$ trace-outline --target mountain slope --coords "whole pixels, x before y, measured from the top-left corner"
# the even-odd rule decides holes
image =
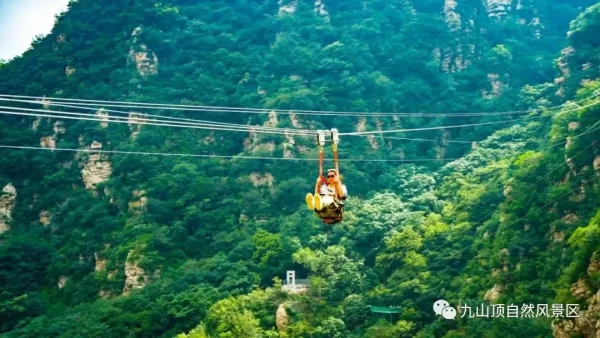
[[[596,225],[598,186],[594,179],[598,132],[573,139],[565,151],[570,158],[584,151],[568,166],[560,148],[538,149],[591,128],[598,118],[598,108],[544,112],[549,117],[503,129],[506,125],[428,131],[417,135],[437,142],[408,142],[381,138],[344,137],[341,158],[446,159],[465,156],[444,166],[441,160],[424,166],[391,162],[343,162],[342,173],[351,195],[345,222],[330,235],[301,203],[306,192],[312,190],[317,169],[313,162],[231,160],[0,149],[0,187],[3,187],[0,243],[0,330],[8,336],[171,337],[191,330],[202,321],[210,335],[282,336],[275,314],[281,304],[289,314],[288,337],[346,337],[352,336],[512,336],[524,333],[526,324],[495,320],[492,329],[482,321],[445,322],[431,314],[431,303],[443,296],[450,302],[489,299],[509,302],[575,301],[569,295],[570,286],[581,278],[592,280],[589,295],[597,291],[592,276],[584,277],[597,242],[584,240]],[[449,113],[526,109],[560,104],[565,99],[585,100],[598,88],[597,6],[592,7],[569,26],[571,32],[565,43],[568,22],[593,1],[73,1],[50,35],[36,42],[31,50],[0,68],[0,94],[282,109]],[[3,115],[0,118],[0,145],[277,157],[315,157],[314,139],[136,125],[141,110],[129,110],[129,125]],[[343,131],[423,127],[496,121],[506,117],[441,117],[436,120],[405,117],[362,120],[357,118],[270,114],[269,116],[202,112],[202,120],[314,129],[336,127]],[[311,276],[310,294],[290,297],[272,279],[294,269],[299,276]],[[366,304],[402,305],[401,321],[393,325],[369,323]],[[551,213],[535,210],[576,187],[584,187],[585,194],[559,201]],[[553,329],[548,320],[533,320],[527,334],[547,336]],[[160,110],[151,113],[199,119],[199,112]],[[473,147],[447,141],[484,140]],[[534,187],[528,186],[557,169]]]

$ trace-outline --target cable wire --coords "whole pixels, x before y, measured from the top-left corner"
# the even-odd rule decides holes
[[[524,216],[509,224],[503,228],[501,226],[494,232],[489,236],[490,238],[494,235],[498,233],[499,231],[504,230],[513,225],[524,219],[534,213],[552,204],[566,196],[571,194],[580,189],[584,186],[586,186],[592,183],[600,178],[600,176],[598,176],[591,181],[582,183],[582,186],[579,186],[572,190],[562,195],[541,207],[537,208],[533,212],[529,212]],[[427,266],[428,270],[436,266],[449,259],[454,257],[459,254],[474,246],[476,243],[472,243],[464,248],[442,259],[435,264]]]
[[[406,129],[391,130],[375,131],[357,132],[339,133],[339,135],[362,135],[379,134],[388,133],[407,132],[416,131],[435,130],[457,128],[486,125],[505,123],[509,122],[526,121],[551,116],[550,114],[545,116],[541,116],[518,119],[498,121],[482,123],[461,125],[433,127]],[[582,107],[578,107],[572,110],[562,111],[562,113],[565,113],[578,110],[587,108],[600,103],[600,101],[596,101],[596,102]],[[596,93],[585,100],[588,100],[596,96],[600,95],[600,90]],[[216,130],[227,130],[224,128],[219,128]],[[287,131],[286,133],[291,133],[291,131]],[[204,128],[207,129],[215,129],[211,128]],[[165,124],[166,127],[170,125]],[[276,134],[278,132],[271,132]],[[139,123],[142,124],[147,124],[145,123]]]
[[[129,121],[114,120],[107,118],[99,117],[98,115],[66,112],[55,112],[59,114],[72,115],[92,116],[95,118],[76,117],[56,115],[41,114],[0,111],[0,114],[42,117],[58,118],[63,119],[82,120],[100,122],[134,124],[147,125],[162,126],[197,129],[208,130],[238,131],[245,132],[252,132],[269,134],[308,135],[310,134],[302,132],[297,132],[293,130],[277,131],[261,130],[250,128],[244,125],[240,125],[238,128],[230,127],[209,125],[205,126],[191,125],[186,125],[167,123],[156,123],[140,122],[141,119],[136,117],[135,118],[111,117],[118,119],[126,119]],[[10,109],[24,111],[49,112],[46,110],[20,108],[0,106],[1,109]]]
[[[422,128],[404,129],[391,130],[373,131],[357,132],[339,133],[339,135],[367,135],[376,134],[391,133],[406,132],[421,131],[432,130],[447,129],[468,127],[477,126],[497,124],[511,122],[526,121],[538,119],[547,117],[551,117],[553,115],[545,115],[541,116],[529,117],[518,119],[506,120],[489,122],[472,124],[431,127]],[[582,107],[578,107],[574,109],[565,111],[561,111],[561,113],[566,113],[576,111],[590,107],[599,104],[600,100]]]
[[[78,102],[82,105],[102,105],[112,107],[145,108],[152,109],[179,110],[214,112],[224,112],[245,113],[266,114],[273,112],[281,114],[312,115],[332,115],[373,117],[384,116],[401,116],[424,117],[438,117],[442,116],[451,117],[466,117],[504,115],[529,114],[536,109],[497,112],[467,113],[384,113],[364,112],[330,111],[306,110],[298,110],[282,111],[278,109],[239,107],[212,106],[198,105],[166,104],[119,101],[97,100],[75,99],[51,97],[43,97],[16,95],[0,94],[0,97],[25,98],[29,98],[45,100]],[[547,110],[559,109],[565,104],[545,109]],[[600,95],[600,91],[595,93],[589,99]]]
[[[490,216],[501,208],[502,204],[499,204],[496,208],[484,216],[479,220],[472,225],[462,231],[458,232],[457,234],[453,234],[454,236],[458,236],[462,235],[469,230],[478,225],[484,224],[482,222]],[[529,185],[529,189],[530,188],[534,187],[541,182],[557,171],[568,165],[566,161],[565,163],[551,171],[535,182]],[[530,190],[524,189],[518,194],[514,196],[509,197],[505,202],[506,203],[514,201],[515,199],[524,195]],[[570,160],[577,158],[595,146],[595,142],[577,154],[570,158]],[[588,128],[585,132],[575,136],[572,139],[582,136],[595,131],[591,129],[600,123],[598,120],[592,127]],[[443,248],[447,246],[449,242],[447,242],[440,246],[433,249],[432,251],[438,251]],[[537,150],[540,151],[546,150],[554,147],[559,144],[554,145]],[[600,130],[600,127],[596,129],[596,130]]]
[[[189,123],[184,123],[182,124],[199,125],[203,125],[210,124],[226,126],[245,126],[251,128],[265,130],[293,130],[309,132],[311,130],[283,128],[249,125],[245,125],[230,123],[212,121],[173,117],[167,116],[133,112],[128,112],[116,110],[100,108],[96,108],[84,106],[59,104],[52,102],[35,101],[27,100],[17,100],[0,98],[0,101],[4,101],[26,103],[72,108],[97,111],[110,112],[118,114],[130,115],[131,114],[137,114],[149,117],[156,117],[161,119],[179,121],[185,121]],[[170,122],[168,121],[160,121],[163,122]],[[91,114],[97,116],[97,115]]]
[[[128,115],[135,112],[128,112],[116,110],[100,108],[95,108],[84,106],[59,104],[51,102],[34,101],[28,100],[22,100],[6,99],[0,98],[0,101],[5,101],[36,104],[56,106],[69,108],[73,108],[98,111],[101,110],[104,112],[112,112],[114,113]],[[231,126],[242,126],[237,124],[200,120],[183,118],[179,118],[160,115],[146,114],[144,112],[143,116],[163,118],[179,121],[188,121],[196,123],[213,123],[218,125]],[[440,140],[432,139],[409,138],[393,137],[382,137],[383,139],[400,140],[414,141],[437,142]],[[250,126],[248,127],[266,130],[280,130],[283,128],[247,125]],[[448,143],[456,143],[471,144],[479,141],[461,141],[447,140]],[[311,130],[303,129],[293,129],[293,130],[309,132]],[[349,135],[352,136],[362,136],[360,135]]]
[[[50,148],[27,146],[0,145],[0,148],[7,149],[34,150],[57,151],[83,152],[88,153],[101,153],[114,154],[137,155],[173,156],[178,157],[220,158],[233,159],[269,160],[302,161],[319,161],[319,158],[294,158],[266,157],[256,156],[234,155],[220,155],[198,154],[175,153],[153,152],[143,152],[127,151],[109,150],[87,149],[61,148]],[[440,161],[453,161],[457,159],[339,159],[340,162],[408,162],[406,163],[415,162]]]

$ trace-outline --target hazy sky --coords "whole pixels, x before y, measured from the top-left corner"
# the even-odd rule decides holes
[[[8,60],[26,51],[36,35],[41,34],[46,35],[52,30],[55,20],[54,16],[66,10],[69,0],[0,0],[0,59]]]

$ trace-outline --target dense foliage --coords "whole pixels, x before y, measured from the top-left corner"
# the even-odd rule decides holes
[[[551,318],[446,320],[432,313],[432,303],[443,297],[453,305],[482,303],[491,288],[500,290],[496,303],[586,303],[571,294],[571,285],[586,275],[600,245],[600,226],[597,129],[599,93],[600,6],[591,1],[524,0],[499,15],[492,2],[354,0],[313,2],[264,0],[208,1],[72,1],[49,36],[38,39],[23,56],[0,65],[0,93],[9,94],[241,107],[346,111],[448,113],[436,118],[409,117],[370,119],[297,115],[297,122],[282,114],[275,116],[277,127],[338,128],[342,131],[409,128],[491,122],[524,117],[516,114],[463,117],[451,113],[539,109],[520,122],[419,132],[435,142],[345,136],[339,152],[342,159],[438,159],[417,164],[393,162],[343,162],[341,170],[350,194],[344,222],[329,230],[302,204],[305,193],[314,189],[315,162],[145,156],[119,154],[101,155],[111,163],[111,177],[93,189],[85,188],[81,172],[91,155],[85,153],[0,149],[0,188],[12,183],[18,193],[9,231],[0,235],[0,331],[5,337],[464,337],[551,336]],[[177,153],[284,156],[284,135],[259,136],[251,143],[243,133],[145,126],[134,136],[129,125],[63,120],[64,133],[56,133],[56,119],[1,115],[0,144],[39,146],[41,137],[54,135],[58,148],[83,148],[99,141],[104,149]],[[273,116],[204,112],[201,118],[230,123],[273,124]],[[299,277],[310,276],[307,294],[288,294],[280,289],[285,270],[295,270]],[[401,306],[400,318],[385,320],[372,316],[367,305]],[[293,157],[315,157],[313,138],[296,137]],[[165,116],[198,117],[199,112],[160,110],[151,112]],[[140,287],[124,291],[129,270],[137,270]],[[285,330],[278,328],[275,314],[282,305],[289,319]],[[592,294],[600,288],[598,276],[592,273],[586,280]],[[134,55],[142,51],[152,66],[141,69]],[[568,100],[578,100],[559,109],[546,109]],[[413,132],[393,136],[416,137]]]

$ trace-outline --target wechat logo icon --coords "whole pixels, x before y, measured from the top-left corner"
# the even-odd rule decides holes
[[[436,315],[442,315],[443,318],[451,320],[455,318],[457,313],[455,308],[451,307],[449,303],[443,299],[436,301],[433,305],[433,309]]]

